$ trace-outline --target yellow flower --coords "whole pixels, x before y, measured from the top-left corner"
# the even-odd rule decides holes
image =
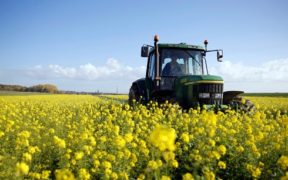
[[[94,160],[93,163],[94,167],[97,168],[100,166],[100,161],[98,160]]]
[[[92,136],[90,137],[89,138],[90,144],[91,146],[95,146],[96,145],[96,141],[94,137]]]
[[[79,170],[79,178],[82,180],[89,180],[91,176],[90,175],[88,171],[86,169],[82,168]]]
[[[157,179],[173,177],[188,179],[215,179],[217,174],[219,179],[224,171],[226,180],[241,176],[245,179],[257,179],[265,177],[273,177],[288,180],[287,146],[286,142],[288,122],[288,103],[287,98],[274,98],[275,103],[269,98],[257,98],[261,103],[255,111],[250,113],[240,113],[228,109],[223,112],[216,112],[199,108],[195,109],[184,110],[173,104],[159,104],[151,102],[148,106],[136,103],[131,107],[124,103],[114,102],[117,97],[112,95],[113,102],[99,96],[64,95],[32,96],[0,96],[0,142],[1,146],[0,155],[0,179],[74,179],[74,172],[77,179],[137,179]],[[55,170],[55,159],[59,160],[59,168],[67,168]],[[237,156],[246,160],[237,164]],[[134,172],[137,166],[145,168],[143,170]],[[238,171],[233,168],[238,166],[244,168]],[[271,159],[276,161],[271,165]],[[251,163],[245,167],[245,162]],[[278,157],[279,151],[283,154]]]
[[[17,136],[18,136],[16,140],[17,149],[18,148],[22,146],[26,146],[25,147],[29,146],[29,142],[28,138],[30,137],[31,133],[28,131],[23,131],[17,134]]]
[[[32,158],[31,154],[27,153],[23,153],[23,160],[27,162],[29,162],[33,159]]]
[[[218,160],[222,157],[221,156],[217,151],[211,151],[213,152],[209,153],[209,155],[212,159],[213,157]]]
[[[4,136],[6,134],[2,131],[0,131],[0,138]]]
[[[37,173],[29,173],[29,176],[33,179],[40,179],[41,178],[41,174]]]
[[[212,128],[208,128],[207,130],[209,130],[208,133],[209,137],[214,137],[216,132],[216,129]]]
[[[54,134],[55,132],[56,131],[52,128],[51,128],[47,131],[51,134]]]
[[[73,180],[75,179],[74,175],[70,170],[66,169],[57,169],[55,172],[56,180]]]
[[[84,145],[82,149],[83,149],[86,154],[90,155],[91,153],[92,147],[87,145]]]
[[[81,150],[80,152],[76,152],[75,155],[75,160],[81,160],[83,158],[84,154]]]
[[[130,149],[125,148],[127,149],[124,149],[124,154],[127,159],[130,158],[131,154],[132,153],[128,150]]]
[[[71,162],[72,165],[76,165],[77,161],[74,159],[72,159]]]
[[[265,164],[264,163],[260,161],[259,163],[259,167],[262,168],[263,168]]]
[[[105,136],[101,136],[100,139],[101,142],[105,143],[107,141],[107,137]]]
[[[209,113],[209,120],[208,121],[211,125],[216,126],[217,122],[217,117],[211,110]]]
[[[125,139],[129,144],[133,139],[133,137],[132,133],[127,133],[127,135],[126,133],[124,137]]]
[[[106,161],[105,160],[102,164],[102,166],[106,169],[111,169],[112,166],[110,162]]]
[[[129,104],[125,104],[124,108],[126,108],[124,109],[128,111],[130,108]]]
[[[226,169],[226,163],[222,161],[219,161],[218,163],[218,167],[221,169]]]
[[[209,171],[205,172],[204,173],[205,179],[208,180],[215,180],[215,174],[213,172]]]
[[[175,160],[172,161],[172,165],[174,168],[178,168],[179,165],[177,161]]]
[[[29,146],[28,148],[28,152],[32,154],[34,154],[37,150],[39,153],[40,149],[36,146]]]
[[[120,128],[120,127],[116,125],[115,127],[114,125],[114,132],[117,136],[119,134]]]
[[[26,139],[30,137],[31,133],[27,131],[22,131],[22,132],[18,134],[18,136],[24,138],[25,139],[26,137]]]
[[[148,167],[154,170],[158,169],[158,165],[156,161],[152,160],[151,159],[148,163]]]
[[[106,177],[110,177],[111,173],[112,175],[112,170],[108,168],[104,170],[105,174]]]
[[[161,126],[157,126],[153,131],[150,136],[150,141],[152,144],[160,149],[160,151],[163,151],[168,150],[173,151],[175,150],[175,146],[174,142],[176,138],[176,133],[174,129],[173,128],[169,128]]]
[[[112,172],[111,175],[111,179],[118,179],[118,174],[116,172]]]
[[[108,154],[107,156],[107,160],[112,161],[110,162],[114,162],[116,159],[116,158],[113,154]]]
[[[286,170],[288,167],[288,157],[283,155],[278,159],[277,164],[277,165],[281,167],[281,169]]]
[[[115,139],[115,145],[118,146],[116,147],[120,149],[124,147],[125,147],[126,143],[125,139],[121,136],[117,136]]]
[[[117,153],[117,157],[120,159],[122,159],[124,157],[124,153],[122,151],[118,151]]]
[[[163,164],[161,160],[159,160],[161,159],[157,160],[157,165],[158,167],[162,167]]]
[[[246,149],[242,148],[244,147],[240,145],[241,146],[239,146],[236,148],[237,152],[241,153],[242,152]]]
[[[66,148],[66,145],[65,140],[62,139],[56,136],[52,137],[54,138],[54,141],[55,145],[59,147],[60,148]]]
[[[165,151],[167,152],[163,152],[163,157],[166,162],[171,161],[169,160],[174,160],[175,158],[175,154],[174,153],[170,151]]]
[[[182,142],[189,143],[189,134],[186,132],[181,135],[181,139],[184,141]]]
[[[220,145],[218,148],[218,152],[222,155],[225,155],[227,150],[226,151],[226,147],[224,145]]]
[[[252,177],[257,178],[261,175],[261,169],[257,167],[252,166],[254,165],[248,164],[247,163],[246,168],[250,173],[251,173]]]
[[[172,179],[168,176],[164,175],[161,177],[161,180],[170,180]]]
[[[26,163],[22,162],[18,163],[16,165],[16,174],[19,175],[27,175],[29,171],[29,167]]]
[[[214,140],[210,139],[209,140],[208,142],[211,147],[214,147],[216,143]]]
[[[189,173],[185,173],[187,174],[182,175],[182,180],[194,180],[193,175]]]
[[[254,170],[253,168],[252,175],[255,179],[256,178],[260,176],[261,175],[261,171],[260,168],[255,168]]]
[[[137,179],[138,180],[145,180],[145,175],[144,174],[140,174]]]
[[[44,170],[43,172],[42,170],[41,179],[49,179],[49,178],[51,171],[47,170]]]

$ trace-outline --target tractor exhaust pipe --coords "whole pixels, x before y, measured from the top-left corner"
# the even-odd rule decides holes
[[[157,42],[159,41],[159,37],[160,36],[156,35],[154,37],[154,45],[155,51],[156,65],[155,69],[156,75],[155,79],[156,81],[156,86],[158,89],[160,85],[160,81],[161,79],[159,70],[160,64],[159,55],[158,46]]]

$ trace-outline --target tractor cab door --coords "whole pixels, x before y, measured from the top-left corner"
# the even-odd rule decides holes
[[[153,51],[149,54],[148,59],[147,69],[146,76],[146,85],[147,89],[146,91],[148,96],[147,100],[152,100],[161,101],[161,98],[166,97],[164,96],[170,97],[173,90],[173,85],[172,85],[176,77],[165,77],[161,76],[162,71],[160,63],[161,63],[161,59],[158,67],[157,66],[157,62],[154,51]],[[156,74],[157,68],[159,68],[161,79],[159,85],[157,86]]]
[[[156,60],[154,51],[153,51],[149,54],[148,59],[147,69],[146,76],[146,83],[148,99],[152,98],[151,97],[151,94],[154,89],[156,89],[156,84],[155,80],[156,72]]]

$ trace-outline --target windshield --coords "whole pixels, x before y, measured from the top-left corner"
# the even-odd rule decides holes
[[[202,51],[193,50],[177,49],[162,49],[161,56],[160,55],[161,61],[161,76],[174,76],[193,75],[201,75],[203,74],[202,69]]]

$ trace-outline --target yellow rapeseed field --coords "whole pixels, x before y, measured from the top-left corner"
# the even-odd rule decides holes
[[[223,112],[217,112],[195,109],[183,112],[178,105],[150,103],[146,106],[136,104],[132,107],[122,101],[126,97],[120,96],[117,104],[117,98],[82,95],[32,95],[28,96],[0,96],[0,179],[55,179],[64,180],[81,179],[85,180],[92,179],[182,179],[186,180],[197,179],[288,179],[288,98],[271,98],[255,97],[249,98],[255,103],[257,108],[254,112],[248,113],[237,112],[230,110]]]

